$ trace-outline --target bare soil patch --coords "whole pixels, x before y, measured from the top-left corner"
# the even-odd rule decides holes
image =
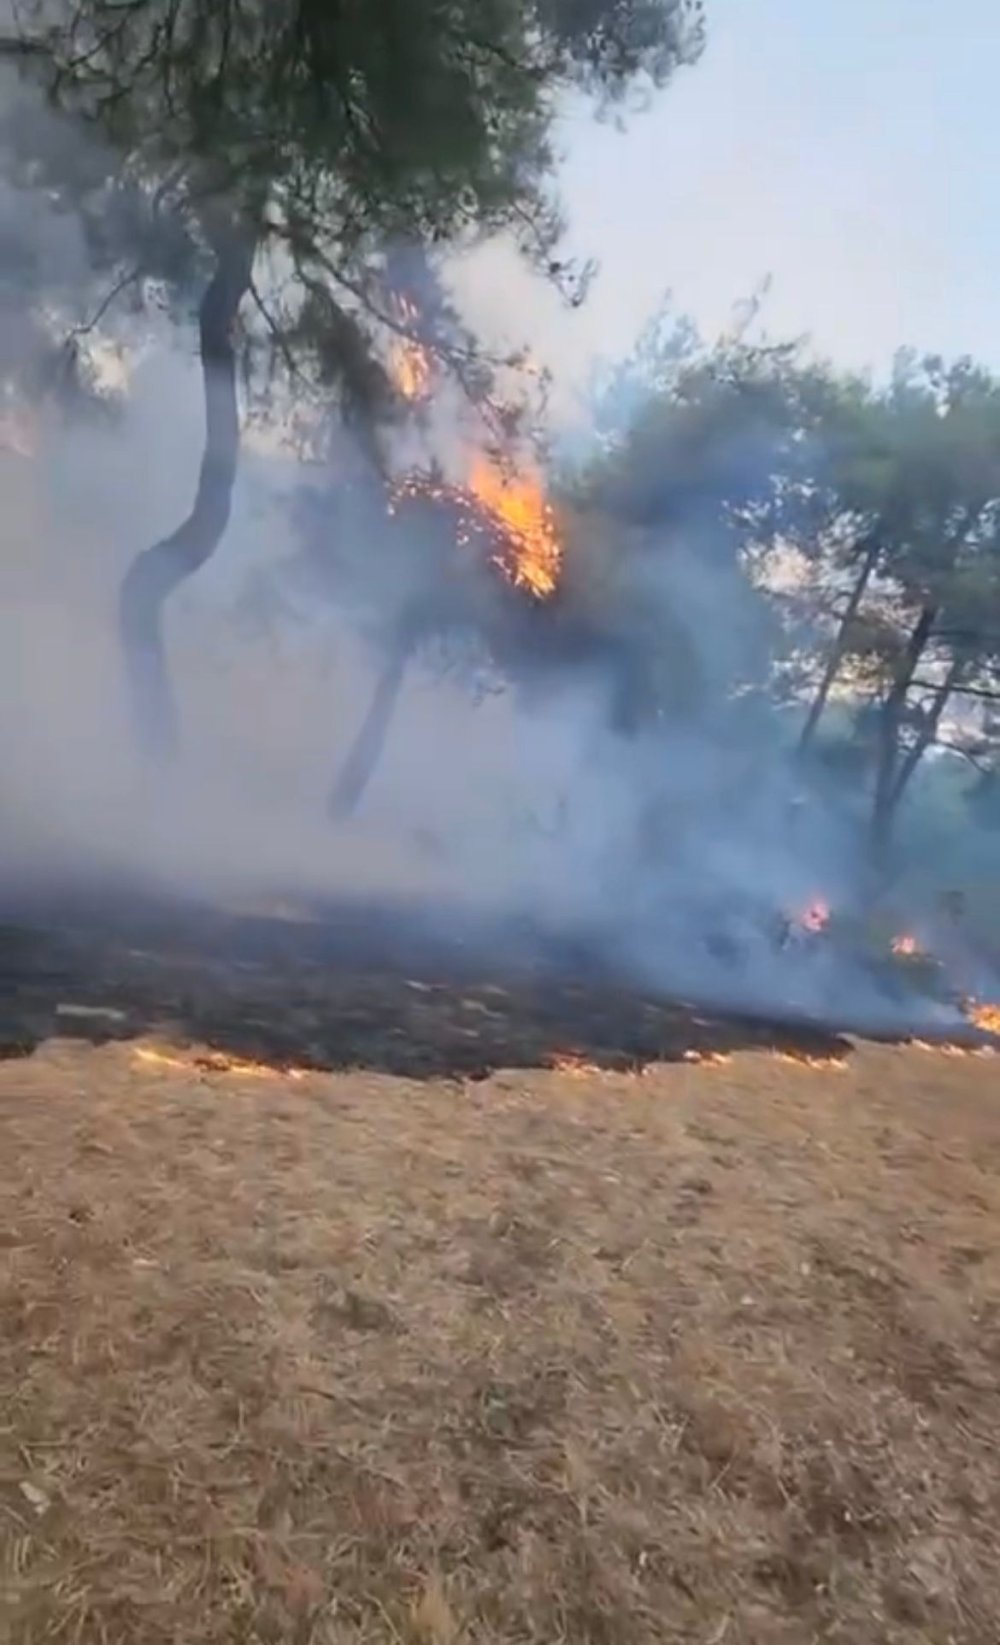
[[[871,1046],[818,1069],[748,1049],[719,1064],[654,1064],[641,1073],[592,1069],[582,1052],[561,1071],[501,1070],[478,1080],[372,1073],[232,1073],[140,1058],[141,1042],[95,1047],[64,1038],[0,1067],[0,1634],[16,1645],[52,1640],[151,1645],[214,1642],[520,1642],[919,1645],[995,1645],[1000,1592],[994,1557],[1000,1536],[1000,1063],[992,1059]]]

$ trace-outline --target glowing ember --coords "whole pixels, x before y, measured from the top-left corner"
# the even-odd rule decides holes
[[[992,1058],[997,1054],[992,1046],[977,1047],[963,1046],[950,1042],[929,1042],[915,1037],[907,1043],[913,1049],[951,1058]]]
[[[682,1060],[690,1064],[695,1064],[701,1066],[725,1066],[732,1062],[732,1055],[726,1052],[707,1050],[689,1049],[683,1053]]]
[[[786,1051],[779,1051],[775,1053],[779,1061],[803,1068],[825,1071],[844,1071],[847,1065],[846,1058],[838,1056],[821,1056],[805,1053]]]
[[[537,474],[509,480],[484,458],[477,456],[473,461],[468,487],[455,486],[420,471],[409,474],[394,485],[388,504],[389,514],[395,514],[405,499],[425,499],[453,509],[456,515],[456,538],[462,549],[486,535],[489,559],[512,584],[539,600],[549,597],[557,586],[562,554],[552,512]]]
[[[891,948],[893,954],[902,957],[914,957],[923,953],[917,938],[910,934],[899,934],[892,939]]]
[[[430,391],[432,376],[432,365],[428,351],[413,337],[401,335],[394,338],[389,354],[389,370],[396,389],[404,399],[412,403],[425,399]],[[397,298],[393,306],[402,325],[414,327],[418,319],[417,307],[407,298]]]
[[[135,1046],[133,1052],[136,1061],[148,1066],[181,1071],[190,1074],[221,1074],[239,1077],[304,1079],[307,1070],[277,1067],[220,1052],[200,1053],[192,1057],[185,1057],[146,1046]]]
[[[966,1004],[966,1013],[971,1021],[979,1028],[987,1032],[1000,1035],[1000,1004],[994,1003],[982,1003],[971,1001]]]
[[[822,899],[816,899],[802,911],[799,917],[799,923],[805,930],[816,933],[824,931],[830,920],[830,906]]]
[[[573,1052],[555,1052],[547,1060],[547,1067],[552,1071],[573,1078],[584,1078],[600,1074],[602,1071],[600,1067],[580,1054]]]
[[[476,456],[469,476],[469,488],[480,504],[497,522],[503,533],[505,550],[497,562],[515,584],[541,600],[550,596],[557,586],[561,560],[561,548],[552,511],[539,476],[531,471],[509,479],[484,457]]]

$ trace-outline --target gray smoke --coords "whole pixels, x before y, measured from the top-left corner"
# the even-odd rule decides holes
[[[313,586],[296,574],[303,497],[322,507],[327,484],[274,449],[248,444],[228,535],[214,560],[171,605],[169,651],[182,714],[183,752],[170,770],[155,769],[134,746],[125,710],[115,617],[119,578],[137,550],[172,528],[187,507],[201,450],[200,390],[190,340],[147,321],[122,337],[131,380],[116,415],[38,413],[34,456],[1,451],[6,533],[0,625],[1,890],[89,876],[198,895],[231,906],[365,894],[518,918],[586,939],[643,987],[747,1010],[794,1012],[879,1028],[958,1020],[952,1009],[897,997],[828,946],[777,942],[775,921],[819,897],[849,904],[860,892],[857,821],[848,807],[800,808],[783,726],[757,702],[737,716],[728,697],[730,685],[766,665],[769,636],[762,603],[724,557],[707,552],[699,524],[676,528],[669,553],[645,557],[630,591],[634,607],[669,612],[693,658],[699,709],[624,737],[610,723],[601,671],[555,669],[532,691],[478,657],[472,673],[413,661],[379,766],[356,817],[333,829],[324,814],[325,793],[370,699],[384,629],[399,597],[398,566],[380,558],[378,542],[348,543],[352,578]],[[61,259],[67,286],[77,257],[81,290],[89,286],[83,249],[36,198],[5,195],[7,238]]]

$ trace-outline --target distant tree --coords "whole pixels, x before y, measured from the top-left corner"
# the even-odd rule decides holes
[[[965,359],[953,365],[903,352],[884,387],[811,359],[803,345],[749,342],[745,328],[707,347],[666,308],[619,372],[603,373],[604,404],[622,406],[621,389],[629,388],[628,415],[575,483],[580,506],[603,509],[666,556],[685,542],[716,567],[723,628],[736,625],[734,604],[750,580],[773,617],[757,678],[733,676],[728,690],[742,704],[754,690],[776,702],[806,704],[799,737],[804,776],[833,778],[833,766],[870,786],[870,836],[877,857],[886,860],[899,807],[929,749],[950,747],[980,773],[981,806],[987,806],[999,722],[986,711],[997,702],[1000,654],[1000,381]],[[849,707],[849,736],[819,742],[820,727],[834,691]],[[604,552],[617,556],[625,539],[607,531]]]
[[[872,840],[880,856],[888,851],[895,814],[926,752],[941,741],[942,725],[955,699],[988,700],[1000,650],[1000,381],[965,360],[947,368],[939,359],[901,355],[889,387],[878,390],[854,383],[834,405],[824,439],[821,475],[829,512],[815,558],[828,586],[846,590],[833,637],[806,720],[800,747],[808,752],[835,681],[848,675],[855,691],[870,696],[877,712],[866,718],[873,771]]]
[[[378,344],[386,329],[409,336],[414,328],[392,303],[385,249],[400,241],[424,249],[506,229],[551,278],[572,284],[573,274],[557,257],[560,215],[550,193],[552,115],[559,92],[576,86],[600,101],[620,102],[636,83],[659,84],[702,47],[700,0],[469,0],[384,0],[346,9],[315,0],[273,6],[254,0],[26,0],[0,52],[40,86],[64,119],[58,142],[29,121],[6,136],[12,170],[77,210],[95,261],[116,269],[123,288],[153,282],[181,306],[197,298],[206,423],[204,453],[193,508],[175,532],[136,558],[122,590],[122,631],[135,705],[146,742],[168,750],[176,733],[163,645],[162,608],[172,590],[211,556],[226,527],[240,443],[234,325],[244,297],[253,297],[288,385],[318,381],[371,425],[400,411]],[[441,337],[444,362],[474,378],[481,365],[469,338]]]

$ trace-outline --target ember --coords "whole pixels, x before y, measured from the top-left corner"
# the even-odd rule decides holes
[[[401,335],[394,339],[390,349],[389,364],[390,375],[400,395],[409,402],[416,403],[426,398],[431,387],[432,370],[430,357],[426,349],[412,337]],[[413,327],[418,319],[417,307],[407,298],[397,298],[394,305],[400,321],[404,326]]]
[[[551,507],[547,502],[540,476],[533,470],[520,477],[508,479],[483,456],[474,457],[468,486],[455,486],[425,474],[411,472],[393,487],[388,506],[393,515],[405,498],[423,498],[453,507],[457,514],[457,541],[462,548],[468,546],[479,532],[490,539],[490,560],[514,586],[541,601],[549,597],[556,589],[563,554]]]
[[[900,957],[914,957],[920,955],[923,951],[916,937],[910,934],[901,934],[894,937],[891,942],[891,949],[893,954]]]
[[[822,1056],[801,1052],[779,1051],[774,1053],[780,1061],[800,1067],[814,1070],[831,1071],[844,1071],[847,1065],[845,1057],[832,1055]]]
[[[822,899],[816,899],[802,911],[798,918],[800,926],[807,931],[817,933],[824,931],[830,922],[830,906]]]
[[[467,504],[473,530],[477,522],[474,516],[481,516],[500,540],[492,560],[514,586],[542,601],[552,595],[557,585],[563,552],[542,478],[533,466],[518,473],[508,473],[484,454],[476,450],[468,464],[468,478],[463,486],[455,487],[433,482],[423,483],[422,476],[410,475],[396,488],[390,501],[390,513],[401,495],[425,495],[460,505]],[[431,354],[416,336],[421,314],[410,297],[395,296],[392,302],[393,317],[400,330],[389,348],[389,371],[399,394],[412,404],[427,399],[432,389],[434,372]],[[527,362],[524,369],[538,376],[538,368]],[[465,542],[461,529],[458,540]]]
[[[602,1073],[600,1067],[579,1053],[571,1052],[555,1052],[547,1060],[547,1067],[553,1072],[576,1078],[584,1078]]]

